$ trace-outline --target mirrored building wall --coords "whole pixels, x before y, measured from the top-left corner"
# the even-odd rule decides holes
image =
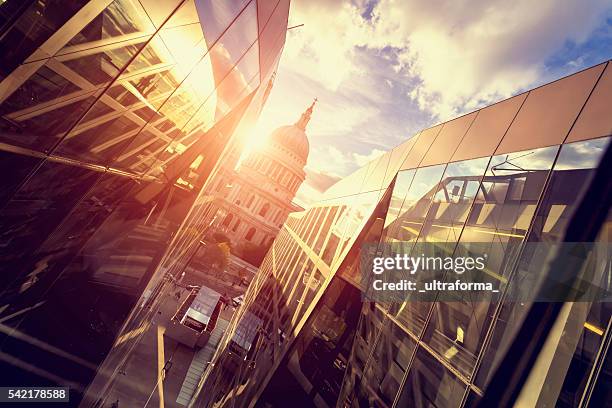
[[[302,407],[474,407],[487,390],[491,376],[505,354],[530,306],[528,302],[512,301],[508,293],[536,284],[545,271],[546,254],[533,252],[526,243],[554,243],[562,239],[568,220],[612,139],[612,64],[604,63],[422,131],[331,187],[322,201],[301,212],[291,214],[271,248],[232,321],[211,364],[200,381],[200,392],[193,402],[199,407],[281,407],[290,404]],[[417,243],[432,242],[456,252],[458,244],[481,243],[489,253],[487,277],[502,288],[502,301],[484,302],[460,296],[436,302],[412,300],[394,303],[362,302],[363,283],[358,264],[363,243],[391,243],[409,255]],[[567,304],[565,316],[558,322],[564,334],[546,352],[548,369],[538,371],[537,386],[523,396],[525,406],[603,406],[609,400],[610,366],[605,364],[612,317],[609,302]],[[602,275],[602,287],[610,289],[609,263],[595,265]],[[610,242],[610,218],[600,229],[599,241]]]
[[[10,0],[0,3],[0,166],[2,170],[0,191],[0,371],[12,373],[6,385],[69,384],[75,404],[109,351],[136,338],[144,315],[134,308],[142,294],[156,290],[156,284],[200,237],[202,212],[207,207],[199,193],[224,157],[235,158],[242,142],[239,131],[255,121],[269,94],[285,40],[289,1],[228,0],[116,0],[34,1]]]

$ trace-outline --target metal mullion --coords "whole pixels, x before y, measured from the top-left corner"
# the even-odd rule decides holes
[[[76,101],[85,99],[95,93],[95,89],[83,89],[62,96],[43,103],[39,104],[7,114],[3,117],[19,122],[30,119],[54,110],[68,105]]]
[[[606,330],[602,338],[602,342],[595,357],[593,366],[590,371],[589,376],[579,403],[579,407],[584,408],[589,406],[593,391],[597,385],[601,372],[610,352],[610,346],[612,342],[612,318],[610,316]]]
[[[119,48],[128,45],[138,44],[141,40],[145,39],[153,34],[153,32],[148,33],[141,31],[133,33],[120,35],[115,37],[111,37],[65,47],[56,53],[52,58],[62,62],[89,55],[95,54],[99,52]],[[35,59],[30,62],[36,61]]]
[[[157,34],[182,6],[186,0],[181,0],[172,12],[168,15],[160,26],[143,44],[128,60],[115,76],[104,88],[102,93],[93,102],[65,132],[63,137],[61,137],[49,150],[52,154],[60,146],[63,141],[81,121],[92,110],[95,105],[115,83],[127,69],[133,61],[137,59],[145,48],[150,44]]]
[[[173,67],[178,64],[169,62],[165,63],[161,63],[156,64],[137,70],[123,73],[117,80],[116,83],[120,83],[126,81],[132,80],[154,73],[169,71]]]

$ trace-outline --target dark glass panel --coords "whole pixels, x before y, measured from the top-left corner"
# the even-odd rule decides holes
[[[477,408],[482,398],[480,395],[479,395],[474,391],[470,389],[468,392],[469,393],[467,397],[466,401],[464,405],[465,408]]]
[[[0,79],[4,79],[10,72],[23,62],[41,45],[88,2],[84,0],[62,1],[55,0],[39,1],[11,0],[0,7],[0,16],[12,20],[5,22],[11,25],[9,29],[1,38],[0,47],[3,51],[0,61]],[[9,6],[12,12],[7,13]]]
[[[10,306],[2,312],[8,314],[19,310],[26,310],[42,300],[46,293],[56,281],[59,275],[70,261],[75,257],[85,243],[97,230],[114,209],[119,200],[124,196],[132,185],[132,180],[108,174],[103,176],[77,204],[62,222],[27,259],[23,259],[21,265],[15,269],[32,270],[28,275],[14,281],[4,294],[4,301],[10,302]],[[15,295],[10,300],[5,296]]]
[[[570,408],[580,406],[580,402],[584,397],[587,390],[587,385],[600,385],[612,383],[612,373],[609,368],[605,369],[604,344],[605,329],[612,323],[612,306],[608,303],[599,303],[584,307],[575,307],[573,312],[581,317],[567,320],[571,330],[577,324],[580,328],[572,331],[578,335],[573,339],[564,339],[558,347],[569,352],[564,357],[559,359],[549,372],[551,379],[546,383],[551,384],[550,389],[543,393],[542,400],[554,401],[556,407]],[[591,406],[601,406],[597,402],[603,403],[602,399],[591,396]],[[598,372],[596,364],[602,361],[597,359],[603,359],[603,369]],[[571,359],[567,357],[572,354]],[[588,313],[584,314],[588,308]]]
[[[431,408],[429,407],[444,408],[459,407],[463,396],[467,386],[463,383],[449,370],[423,348],[419,348],[409,372],[397,405],[398,407]]]
[[[0,207],[1,209],[9,198],[10,199],[15,191],[21,184],[32,170],[40,163],[41,159],[33,157],[2,151],[0,151]]]
[[[359,291],[351,285],[340,279],[334,279],[331,283],[296,340],[292,350],[283,361],[270,381],[258,403],[274,403],[282,405],[299,395],[303,396],[303,404],[313,404],[315,400],[322,400],[332,408],[336,403],[349,357],[361,308],[361,299]]]
[[[89,170],[50,161],[46,161],[27,182],[15,193],[11,199],[0,212],[0,239],[1,243],[0,266],[4,272],[0,274],[4,287],[15,279],[21,270],[18,266],[28,254],[32,254],[47,237],[60,223],[100,175],[100,173]]]
[[[595,385],[589,401],[590,405],[594,407],[601,406],[606,406],[612,399],[612,349],[608,348],[607,355],[602,357],[604,358],[601,370],[596,379]]]
[[[0,27],[4,27],[9,25],[15,22],[18,17],[25,11],[29,5],[29,2],[27,2],[16,0],[9,0],[5,1],[0,9]]]
[[[346,375],[345,375],[340,396],[337,403],[342,406],[355,397],[356,389],[363,374],[366,364],[379,336],[383,324],[384,316],[383,312],[372,302],[365,302],[362,307],[361,314],[348,366]]]
[[[358,388],[357,395],[361,406],[374,407],[391,407],[401,386],[404,375],[409,366],[416,344],[405,332],[390,321],[383,329]]]
[[[178,224],[172,221],[172,213],[185,212],[189,205],[179,193],[164,195],[159,199],[163,204],[152,201],[143,205],[126,197],[125,192],[135,185],[130,180],[111,176],[103,179],[85,196],[65,221],[43,245],[39,254],[42,258],[35,269],[39,279],[28,282],[28,294],[18,298],[35,300],[38,293],[42,302],[15,321],[18,332],[39,340],[25,346],[18,335],[4,342],[2,350],[26,362],[36,361],[37,367],[72,382],[71,390],[77,395],[85,388],[113,344],[128,314],[137,301],[166,247],[167,238],[175,232]],[[57,328],[58,315],[70,323]],[[80,396],[71,396],[71,401],[78,403]],[[53,348],[63,352],[53,354]],[[137,185],[133,193],[143,187]]]

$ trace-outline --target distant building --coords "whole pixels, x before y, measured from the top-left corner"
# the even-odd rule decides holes
[[[249,155],[237,169],[226,167],[219,172],[216,180],[210,183],[216,211],[210,211],[210,218],[216,217],[214,225],[221,230],[237,245],[247,242],[262,246],[270,245],[278,233],[289,213],[302,210],[293,200],[297,191],[305,178],[304,168],[309,154],[309,144],[305,129],[310,121],[316,98],[295,124],[279,127],[271,133],[265,146]]]

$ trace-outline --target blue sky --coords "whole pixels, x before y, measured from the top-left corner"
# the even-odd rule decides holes
[[[295,121],[316,95],[319,100],[307,131],[311,146],[307,169],[307,179],[298,193],[297,201],[305,205],[317,200],[321,192],[335,181],[410,137],[418,130],[508,97],[524,90],[572,73],[610,58],[612,54],[612,2],[600,0],[482,1],[478,0],[380,1],[292,0],[289,25],[305,24],[289,32],[273,90],[256,131],[264,135],[275,128]]]

